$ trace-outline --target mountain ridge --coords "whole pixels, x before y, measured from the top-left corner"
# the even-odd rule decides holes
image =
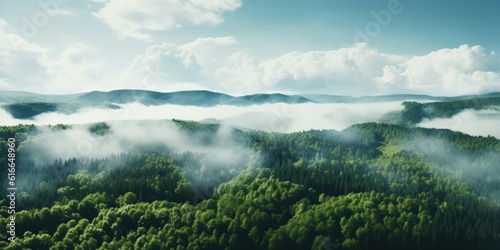
[[[0,103],[27,102],[59,102],[82,103],[120,103],[139,102],[146,105],[155,105],[170,104],[200,106],[231,105],[241,106],[257,104],[274,103],[287,103],[291,104],[298,103],[360,103],[413,100],[418,101],[450,101],[463,100],[475,98],[500,97],[500,92],[495,92],[478,95],[448,96],[437,96],[417,94],[396,94],[372,96],[361,96],[357,97],[340,95],[318,94],[302,94],[288,95],[280,93],[262,93],[238,96],[231,95],[207,90],[189,90],[169,92],[160,92],[148,90],[132,89],[118,89],[110,91],[94,91],[72,94],[50,95],[33,93],[22,91],[0,91]]]

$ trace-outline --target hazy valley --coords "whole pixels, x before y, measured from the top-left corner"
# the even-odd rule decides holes
[[[244,248],[253,249],[337,249],[390,249],[495,248],[500,242],[500,142],[498,133],[500,98],[498,93],[479,96],[445,97],[402,95],[371,97],[349,97],[317,95],[293,96],[278,94],[265,94],[237,97],[205,91],[162,93],[124,90],[61,96],[52,96],[7,92],[0,93],[2,124],[0,128],[0,150],[6,153],[11,144],[8,138],[15,138],[17,199],[16,227],[17,241],[3,246],[7,249],[26,248],[48,249],[53,248],[113,249],[118,247],[153,249],[186,247],[190,249]],[[8,224],[8,207],[3,207],[1,223]],[[7,166],[10,159],[3,155],[0,161]]]

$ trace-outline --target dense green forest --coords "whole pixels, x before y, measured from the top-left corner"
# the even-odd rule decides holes
[[[342,131],[316,130],[285,134],[229,129],[230,139],[221,143],[239,153],[223,160],[217,152],[180,150],[165,144],[129,143],[127,151],[98,158],[89,157],[57,158],[43,161],[34,159],[30,147],[38,142],[49,131],[71,131],[77,127],[58,124],[49,128],[24,125],[0,128],[0,160],[2,166],[7,166],[8,138],[16,138],[16,179],[18,187],[16,214],[16,242],[8,242],[6,230],[0,235],[2,249],[498,249],[500,241],[500,140],[493,137],[475,137],[448,130],[416,128],[378,123],[366,123],[352,126]],[[196,138],[197,144],[208,147],[221,144],[217,137],[222,128],[217,124],[205,124],[175,120],[156,122],[172,124],[184,135]],[[86,126],[91,137],[109,140],[114,136],[113,128],[104,122]],[[4,194],[0,214],[0,224],[8,225],[7,202]],[[6,191],[8,181],[4,178],[0,187]],[[7,168],[2,167],[2,176],[7,176]]]
[[[444,118],[449,118],[467,109],[477,110],[492,109],[498,110],[500,106],[500,97],[490,97],[486,98],[473,98],[469,99],[440,102],[434,102],[422,103],[411,101],[403,102],[404,110],[393,112],[386,114],[382,121],[389,123],[410,126],[416,125],[425,119]]]
[[[74,113],[83,108],[89,108],[91,107],[98,108],[119,109],[120,107],[116,105],[112,104],[98,104],[76,103],[65,103],[43,102],[18,102],[14,103],[5,104],[0,107],[6,110],[13,118],[20,119],[31,119],[38,115],[45,113],[53,112],[57,112],[61,113],[68,114]]]

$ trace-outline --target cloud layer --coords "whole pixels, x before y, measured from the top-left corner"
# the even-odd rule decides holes
[[[348,95],[371,95],[397,93],[405,93],[456,96],[456,95],[477,94],[500,91],[500,59],[498,55],[480,46],[461,45],[457,48],[440,49],[423,55],[407,56],[383,53],[363,43],[354,44],[352,47],[321,51],[293,51],[274,58],[261,59],[255,56],[241,45],[236,37],[203,37],[181,45],[169,43],[151,45],[142,53],[136,56],[127,67],[117,70],[103,58],[95,57],[98,53],[89,45],[82,43],[70,43],[61,51],[54,51],[50,48],[43,47],[25,39],[12,30],[7,22],[0,18],[0,87],[4,90],[20,90],[44,93],[69,93],[126,88],[170,91],[192,89],[204,89],[238,95],[263,92],[280,92],[292,94],[317,93]],[[193,1],[181,4],[185,8],[198,8],[207,11],[212,10],[217,13],[235,9],[242,2],[227,0],[209,4]],[[121,0],[105,1],[106,8],[111,8]],[[168,0],[162,4],[180,4],[175,0]],[[146,5],[137,9],[150,7]],[[142,30],[137,28],[136,33]]]
[[[122,104],[122,109],[117,110],[109,109],[83,109],[73,114],[47,113],[36,116],[33,120],[22,120],[14,119],[4,110],[0,108],[0,116],[4,118],[0,125],[15,125],[21,123],[26,123],[39,125],[58,124],[84,124],[105,121],[128,120],[151,120],[174,119],[201,121],[216,121],[223,124],[244,128],[274,132],[293,132],[314,129],[330,129],[341,130],[356,123],[375,121],[382,117],[384,113],[397,110],[402,110],[403,106],[398,102],[381,103],[345,104],[316,104],[312,103],[300,104],[271,104],[247,106],[243,107],[235,106],[226,106],[204,107],[171,105],[153,106],[147,106],[137,103]]]
[[[342,130],[354,124],[368,122],[379,121],[385,113],[404,109],[400,102],[379,102],[377,103],[360,103],[352,104],[346,103],[324,104],[311,103],[297,104],[287,104],[281,103],[246,106],[229,106],[223,105],[211,107],[182,106],[176,105],[147,106],[137,103],[120,104],[121,109],[86,108],[74,114],[46,113],[37,116],[32,120],[26,120],[14,119],[8,112],[0,108],[1,125],[33,124],[37,125],[74,124],[85,124],[104,121],[109,122],[125,120],[157,120],[172,119],[189,120],[205,122],[215,122],[244,129],[251,129],[269,132],[291,132],[306,131],[312,129],[329,129]],[[438,118],[421,122],[417,126],[429,128],[441,128],[464,132],[471,135],[492,136],[500,138],[498,127],[500,123],[500,110],[496,108],[482,110],[466,110],[450,118]]]
[[[495,109],[479,110],[466,110],[459,113],[450,118],[439,118],[430,120],[426,120],[417,125],[421,127],[432,128],[444,128],[463,132],[471,135],[492,136],[500,139],[500,131],[498,128],[500,124],[500,110],[498,107]]]
[[[240,8],[242,4],[241,0],[212,0],[208,1],[202,0],[191,0],[187,1],[175,0],[156,0],[144,1],[122,0],[111,0],[107,1],[97,1],[105,4],[98,12],[92,14],[111,27],[117,34],[121,38],[130,38],[147,41],[151,41],[154,38],[147,32],[154,31],[171,30],[187,25],[220,25],[224,20],[222,15],[226,12],[231,12]]]
[[[30,142],[28,147],[23,149],[24,152],[28,151],[30,155],[38,160],[49,161],[59,158],[66,159],[76,157],[89,157],[102,158],[114,154],[130,152],[132,144],[139,147],[150,145],[164,146],[175,151],[180,153],[189,151],[199,153],[204,153],[216,155],[219,162],[228,162],[233,159],[238,155],[247,153],[246,150],[238,152],[239,148],[235,148],[236,140],[231,133],[231,129],[225,126],[221,126],[214,135],[210,136],[210,143],[207,143],[206,138],[210,135],[200,134],[196,135],[192,134],[188,134],[178,129],[173,122],[169,121],[154,122],[148,121],[115,121],[109,122],[111,133],[103,136],[97,136],[88,132],[88,125],[78,125],[66,130],[53,130],[46,127],[41,127],[41,135],[37,137]]]
[[[483,48],[479,46],[473,46],[463,45],[457,48],[434,51],[426,55],[412,57],[399,64],[392,64],[383,66],[383,75],[375,80],[383,87],[391,88],[394,86],[404,86],[406,89],[426,93],[438,93],[450,95],[460,95],[474,93],[482,93],[496,91],[500,90],[500,77],[499,72],[500,66],[497,55],[493,52],[488,52]]]
[[[454,95],[477,94],[500,91],[500,58],[493,52],[489,52],[479,46],[463,45],[457,48],[437,50],[421,56],[404,56],[381,53],[361,43],[349,48],[341,48],[336,50],[301,52],[291,52],[275,58],[260,60],[239,45],[236,37],[219,37],[215,38],[200,38],[195,41],[179,46],[172,44],[153,45],[144,54],[137,56],[128,72],[128,79],[149,79],[147,86],[161,90],[170,84],[203,86],[208,89],[232,93],[238,91],[242,93],[279,91],[301,93],[323,93],[353,95],[363,95],[387,93],[413,93],[437,95]]]
[[[20,90],[41,93],[72,93],[86,91],[99,87],[107,78],[106,63],[102,61],[97,61],[91,57],[95,52],[92,48],[82,43],[74,43],[69,45],[63,50],[59,52],[55,52],[50,48],[45,48],[30,41],[13,31],[8,23],[0,18],[0,87],[4,90]]]

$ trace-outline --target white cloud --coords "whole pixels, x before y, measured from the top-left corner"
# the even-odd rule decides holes
[[[216,38],[199,38],[192,42],[179,46],[168,43],[150,46],[145,53],[137,56],[122,78],[122,83],[126,82],[139,88],[145,88],[155,90],[173,91],[183,87],[187,89],[220,89],[218,78],[214,75],[214,71],[223,66],[227,61],[227,57],[239,50],[237,40],[233,37],[218,37]]]
[[[41,53],[47,50],[38,45],[31,43],[21,36],[13,32],[8,22],[0,18],[0,55],[4,55],[9,54],[16,52],[24,52]]]
[[[354,124],[374,121],[378,121],[385,113],[404,109],[400,102],[381,102],[379,103],[371,103],[349,104],[345,103],[325,104],[310,103],[298,104],[285,104],[283,103],[259,105],[247,107],[234,107],[232,113],[230,106],[220,110],[219,113],[230,114],[226,117],[221,117],[213,112],[214,117],[220,117],[222,123],[234,126],[270,132],[292,132],[305,131],[313,129],[329,129],[342,130]]]
[[[258,61],[246,52],[242,52],[232,55],[225,66],[217,71],[218,76],[229,79],[234,79],[233,84],[242,83],[246,88],[250,89],[254,88],[256,83],[261,84],[260,88],[265,87],[272,87],[276,86],[289,87],[303,91],[309,89],[333,91],[342,91],[346,94],[346,89],[352,90],[357,87],[361,86],[370,89],[375,87],[372,83],[372,79],[382,74],[381,64],[395,63],[402,60],[402,57],[380,53],[374,50],[369,48],[364,44],[358,44],[353,47],[327,51],[295,52],[291,52],[279,57],[263,61]]]
[[[166,43],[159,45],[155,45],[148,48],[145,53],[135,57],[131,65],[122,78],[125,83],[136,84],[138,88],[158,89],[159,85],[165,86],[169,86],[198,81],[202,80],[200,73],[201,67],[192,53],[181,48],[173,44]]]
[[[191,42],[179,45],[168,43],[153,45],[147,48],[144,53],[136,56],[128,68],[122,74],[106,70],[108,64],[95,58],[92,48],[80,43],[74,44],[59,52],[35,44],[9,30],[9,24],[0,18],[0,83],[3,89],[14,89],[47,93],[55,90],[60,93],[127,88],[148,89],[158,91],[171,91],[193,89],[205,89],[233,94],[244,94],[262,92],[311,93],[353,95],[373,95],[389,93],[413,93],[437,95],[451,95],[478,94],[487,92],[500,91],[500,61],[497,55],[479,46],[463,45],[457,48],[437,50],[424,55],[412,56],[404,56],[382,53],[362,43],[356,44],[353,47],[322,51],[290,52],[280,56],[263,60],[253,56],[252,52],[242,47],[234,36],[199,38]],[[107,6],[115,1],[107,1]],[[198,6],[204,5],[197,2]]]
[[[483,47],[463,45],[457,48],[436,50],[426,55],[412,57],[400,64],[393,64],[384,66],[384,75],[376,80],[382,86],[403,86],[408,90],[415,92],[452,95],[473,94],[496,91],[500,90],[500,77],[499,73],[500,69],[498,62],[499,58],[493,52],[487,53]]]
[[[49,81],[46,88],[53,90],[61,91],[65,92],[70,91],[80,91],[87,90],[89,86],[92,87],[96,87],[96,83],[100,83],[105,76],[105,63],[92,61],[88,59],[89,55],[92,53],[92,49],[84,44],[78,43],[65,48],[56,58],[50,57],[45,54],[41,57],[39,61],[44,68],[45,66]]]
[[[56,15],[63,16],[74,16],[78,15],[74,12],[68,9],[56,8],[58,9],[49,9],[47,13],[50,15],[48,16],[58,16]]]
[[[37,59],[44,53],[46,52],[46,49],[39,46],[28,41],[22,37],[14,33],[10,29],[10,25],[4,20],[0,18],[0,84],[4,90],[8,89],[13,90],[21,83],[39,81],[43,78],[43,71],[39,66]]]
[[[106,63],[96,61],[91,58],[92,52],[91,48],[81,43],[74,44],[66,48],[54,57],[51,53],[52,49],[42,47],[27,40],[9,29],[9,24],[5,21],[0,19],[0,86],[5,90],[20,90],[44,93],[52,93],[57,92],[61,93],[85,91],[98,88],[105,76],[104,68]]]
[[[180,47],[182,50],[187,51],[193,55],[194,55],[198,64],[201,65],[205,75],[211,74],[226,63],[228,57],[237,52],[242,51],[239,47],[239,43],[235,37],[228,36],[226,37],[217,37],[199,38],[194,41],[181,46]]]
[[[478,94],[500,90],[500,66],[498,58],[493,52],[487,52],[483,47],[463,45],[457,48],[437,50],[423,56],[404,56],[382,53],[361,43],[349,48],[325,51],[291,52],[275,58],[261,60],[251,55],[251,52],[242,48],[234,37],[218,37],[216,38],[199,38],[194,41],[180,46],[169,44],[151,46],[144,54],[137,57],[131,69],[144,77],[146,69],[155,69],[157,82],[164,86],[186,82],[198,84],[208,89],[234,93],[263,92],[277,92],[324,93],[354,95],[372,95],[386,93],[413,93],[437,95],[453,95]]]
[[[159,90],[169,85],[185,82],[196,82],[208,89],[233,93],[281,91],[319,92],[341,90],[346,94],[357,88],[376,90],[377,86],[372,79],[383,75],[383,69],[380,65],[400,62],[405,59],[400,56],[383,54],[367,47],[363,44],[358,44],[354,47],[328,51],[296,52],[291,52],[279,57],[266,60],[259,60],[251,55],[249,51],[241,48],[236,38],[232,37],[199,38],[192,42],[178,46],[171,44],[155,45],[148,48],[144,54],[137,56],[127,73],[127,79],[131,79],[154,78],[159,86],[155,85]]]
[[[0,89],[6,91],[13,91],[17,90],[14,85],[9,82],[9,79],[1,78],[0,79]]]
[[[184,25],[220,25],[224,20],[222,16],[226,12],[231,12],[240,8],[242,4],[241,0],[212,0],[208,1],[202,0],[190,0],[186,1],[176,0],[156,0],[144,1],[122,0],[110,0],[108,1],[98,1],[106,5],[97,12],[93,14],[116,31],[119,37],[124,38],[128,37],[139,40],[150,41],[154,38],[146,32],[152,31],[165,30],[170,30],[181,27]]]
[[[5,52],[5,50],[11,50],[12,48],[11,44],[11,40],[8,33],[5,31],[3,30],[8,27],[8,23],[5,20],[1,19],[0,20],[0,51]]]

